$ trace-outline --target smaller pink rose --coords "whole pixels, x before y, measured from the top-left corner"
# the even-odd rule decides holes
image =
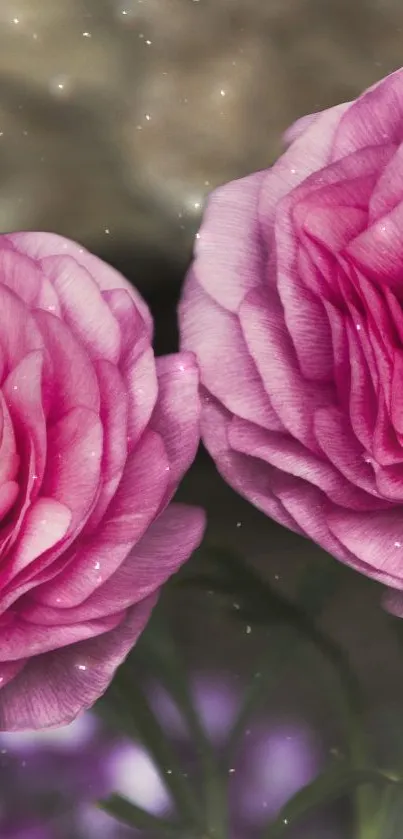
[[[204,512],[169,502],[181,478],[195,456],[199,434],[198,372],[192,354],[186,352],[155,360],[152,348],[152,322],[144,301],[118,273],[74,243],[47,233],[18,233],[0,238],[0,729],[13,730],[66,724],[101,695],[146,624],[162,584],[185,561],[203,537]]]
[[[211,196],[180,306],[182,348],[196,353],[200,367],[203,397],[202,436],[222,475],[245,497],[283,525],[314,540],[340,560],[396,590],[388,599],[390,609],[403,615],[401,592],[403,588],[403,70],[399,70],[353,101],[301,120],[287,133],[288,150],[273,167],[222,187]]]

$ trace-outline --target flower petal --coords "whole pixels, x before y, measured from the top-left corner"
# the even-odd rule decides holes
[[[345,478],[332,464],[308,451],[297,441],[286,435],[269,433],[258,427],[234,417],[228,431],[229,443],[233,449],[263,461],[286,473],[302,479],[322,490],[331,501],[341,506],[358,510],[367,510],[378,509],[382,502],[363,491]]]
[[[64,323],[53,315],[36,309],[35,319],[40,329],[46,346],[47,352],[44,374],[44,403],[47,409],[48,421],[52,422],[60,418],[67,412],[78,406],[98,412],[100,404],[99,388],[93,365],[84,349]]]
[[[147,306],[141,296],[119,272],[77,243],[55,234],[39,232],[19,232],[6,235],[7,237],[18,250],[37,260],[50,256],[57,256],[61,255],[73,257],[78,264],[86,269],[102,291],[106,291],[114,289],[123,289],[129,292],[147,325],[151,335],[152,331],[152,319]]]
[[[385,142],[399,144],[403,138],[403,71],[400,69],[372,87],[351,104],[345,113],[341,114],[341,118],[333,141],[332,156],[334,160],[340,159],[359,149],[377,145],[382,146]]]
[[[166,582],[190,556],[199,545],[202,539],[205,526],[205,514],[203,510],[179,504],[171,504],[151,526],[113,575],[79,606],[66,608],[60,606],[56,608],[48,607],[32,600],[24,609],[24,614],[29,621],[49,626],[93,620],[119,611],[133,605],[148,596]]]
[[[92,706],[107,688],[117,668],[123,661],[147,623],[157,598],[154,595],[131,609],[122,623],[106,634],[45,654],[31,658],[20,673],[0,691],[0,730],[10,731],[39,729],[67,724],[73,720],[80,712]]]
[[[103,441],[103,431],[100,418],[94,412],[84,408],[75,408],[48,429],[48,453],[45,473],[42,488],[43,495],[53,498],[69,508],[72,514],[70,531],[75,533],[83,527],[96,498],[100,479]]]
[[[174,491],[183,476],[194,460],[199,443],[200,402],[198,393],[199,375],[194,355],[190,353],[180,353],[157,359],[158,395],[157,403],[151,419],[150,427],[160,435],[164,442],[170,466],[170,490]]]
[[[306,381],[300,373],[294,350],[284,324],[282,309],[276,295],[255,291],[249,294],[240,309],[240,320],[249,351],[259,371],[273,407],[284,426],[291,434],[312,451],[319,451],[313,429],[313,417],[316,409],[334,404],[335,399],[334,386]],[[258,411],[252,412],[251,420],[257,422]],[[240,411],[233,411],[239,415]]]
[[[117,367],[106,361],[100,361],[95,364],[101,399],[100,415],[103,429],[103,450],[101,470],[101,482],[100,491],[95,508],[92,512],[85,528],[86,534],[98,526],[108,506],[116,491],[122,476],[128,453],[127,440],[128,406],[128,396],[121,376]]]
[[[71,548],[68,564],[57,573],[57,566],[53,565],[51,579],[36,590],[36,596],[42,603],[69,608],[80,604],[88,597],[114,573],[136,543],[144,534],[158,513],[162,502],[166,495],[169,476],[169,464],[161,438],[149,430],[134,451],[129,457],[117,492],[110,504],[104,520],[94,534]]]
[[[271,406],[269,398],[263,387],[259,374],[249,353],[239,323],[237,316],[223,309],[207,295],[198,283],[194,275],[190,274],[187,280],[179,312],[181,325],[182,349],[194,352],[198,360],[203,385],[230,411],[273,430],[281,430],[283,426]]]
[[[67,256],[50,256],[42,259],[41,264],[43,271],[53,284],[60,302],[63,319],[72,330],[74,334],[86,348],[92,359],[104,359],[114,363],[118,361],[120,353],[120,331],[119,326],[102,296],[98,286],[87,270],[78,264],[74,258]]]
[[[111,614],[98,620],[92,620],[66,625],[59,624],[52,627],[51,633],[48,626],[42,626],[26,620],[23,613],[13,611],[3,616],[0,620],[0,640],[1,658],[3,662],[34,657],[43,653],[66,647],[77,642],[103,634],[113,629],[120,624],[126,613]]]
[[[225,480],[238,492],[266,514],[281,524],[296,532],[301,532],[295,521],[288,513],[272,491],[272,480],[275,469],[255,459],[230,450],[228,439],[228,432],[231,419],[231,414],[212,397],[205,394],[203,401],[202,420],[201,425],[203,441],[214,460],[218,470]]]
[[[263,259],[264,255],[260,235],[260,230],[257,210],[260,189],[266,176],[266,172],[259,172],[220,187],[209,196],[203,222],[195,243],[195,261],[193,269],[199,283],[211,298],[228,311],[236,312],[245,294],[259,283],[264,269]]]
[[[158,389],[154,355],[150,341],[150,336],[148,328],[130,296],[123,290],[114,290],[103,295],[120,326],[122,351],[119,364],[119,368],[126,386],[129,400],[128,413],[128,424],[127,435],[130,452],[147,426],[156,402]]]

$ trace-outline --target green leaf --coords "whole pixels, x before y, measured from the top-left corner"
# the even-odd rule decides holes
[[[375,769],[361,769],[353,770],[345,764],[332,767],[318,777],[294,796],[284,807],[275,822],[271,823],[262,835],[262,839],[279,839],[297,822],[321,805],[333,802],[361,787],[370,785],[371,787],[378,786],[382,787],[397,783],[392,778]]]
[[[144,810],[120,795],[114,794],[107,799],[98,802],[99,808],[126,825],[140,830],[151,831],[155,832],[159,836],[163,836],[169,839],[179,839],[189,835],[187,826],[180,823],[175,823],[168,820],[156,817]]]

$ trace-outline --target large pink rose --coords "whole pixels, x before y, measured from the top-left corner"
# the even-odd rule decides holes
[[[0,572],[0,729],[36,728],[68,722],[103,692],[146,623],[161,585],[190,554],[201,538],[204,523],[202,511],[168,503],[179,481],[193,459],[197,448],[199,419],[198,376],[192,354],[184,353],[155,360],[151,345],[152,323],[145,303],[119,274],[77,245],[53,235],[24,233],[0,237]]]
[[[187,279],[180,311],[183,348],[197,353],[204,397],[201,434],[222,475],[242,494],[279,523],[316,541],[341,561],[397,590],[403,589],[403,73],[401,69],[354,101],[302,120],[288,132],[289,149],[273,167],[219,188],[211,197],[196,245],[195,258]],[[400,614],[399,595],[389,594],[389,607]]]

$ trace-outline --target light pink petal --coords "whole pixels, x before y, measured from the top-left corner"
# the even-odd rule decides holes
[[[70,509],[72,516],[70,531],[75,532],[77,528],[82,528],[97,496],[100,476],[103,440],[103,431],[100,419],[94,412],[84,408],[76,408],[68,413],[54,425],[48,429],[48,455],[42,490],[43,494],[56,500]]]
[[[9,731],[39,729],[67,724],[73,720],[79,713],[88,708],[102,695],[110,683],[117,668],[123,661],[147,623],[157,598],[154,594],[146,600],[131,609],[123,622],[115,629],[107,633],[53,652],[31,658],[20,674],[0,691],[0,729]]]
[[[129,356],[121,368],[122,375],[126,386],[129,400],[128,413],[127,436],[129,451],[132,451],[135,445],[148,425],[157,400],[158,388],[154,354],[152,347],[148,347],[138,358],[136,353],[134,358]]]
[[[41,266],[45,274],[53,284],[60,302],[63,319],[72,330],[74,334],[86,348],[92,359],[103,359],[117,364],[120,354],[120,331],[119,326],[100,292],[99,287],[88,271],[77,263],[74,258],[67,256],[50,256],[42,259]]]
[[[281,524],[296,532],[301,532],[295,521],[284,508],[281,503],[272,492],[272,482],[276,469],[249,457],[230,450],[228,435],[232,415],[211,396],[205,395],[203,401],[202,419],[201,423],[202,439],[215,462],[218,470],[225,480],[238,492],[266,514]]]
[[[273,486],[273,490],[290,516],[294,519],[304,535],[310,538],[335,557],[342,561],[348,561],[350,557],[348,551],[338,540],[329,527],[327,521],[327,513],[329,509],[333,509],[333,505],[328,501],[320,490],[298,479],[278,472]]]
[[[367,575],[387,582],[387,578],[391,579],[393,586],[402,577],[403,541],[403,526],[401,509],[393,509],[374,513],[369,516],[363,513],[334,510],[329,513],[327,517],[330,529],[349,551],[365,564]]]
[[[30,308],[34,306],[40,295],[41,287],[43,281],[41,273],[35,261],[15,250],[5,236],[0,236],[0,270],[1,284],[6,286],[22,301]]]
[[[97,619],[129,607],[142,600],[164,584],[191,555],[201,542],[205,527],[205,511],[180,504],[171,504],[152,525],[114,574],[79,606],[68,609],[47,607],[33,600],[24,609],[24,614],[31,622],[52,626],[61,623],[72,623]]]
[[[48,626],[43,626],[32,623],[17,612],[9,612],[0,619],[0,640],[1,658],[4,662],[21,658],[27,658],[68,646],[77,642],[103,634],[113,629],[121,623],[125,615],[124,610],[116,614],[111,614],[98,620],[90,620],[80,623],[65,625],[60,624],[52,627],[50,632]]]
[[[53,578],[43,585],[37,595],[41,602],[52,606],[73,607],[80,604],[108,579],[114,573],[133,547],[144,534],[158,513],[161,504],[166,495],[169,478],[169,464],[161,438],[155,433],[148,431],[128,460],[117,493],[110,504],[106,515],[101,525],[93,535],[71,549],[69,565],[56,576],[55,566],[53,566]]]
[[[103,429],[103,450],[101,470],[101,484],[99,496],[95,507],[85,527],[85,534],[97,527],[118,487],[125,466],[127,455],[128,396],[121,376],[118,369],[108,361],[100,361],[95,364],[101,399],[100,415]]]
[[[0,372],[1,380],[10,373],[26,355],[35,350],[42,349],[44,345],[42,336],[33,317],[24,303],[9,289],[4,285],[0,283],[0,346],[2,350],[2,363]]]
[[[66,506],[51,498],[46,498],[42,496],[30,506],[25,516],[16,546],[7,562],[7,567],[15,574],[27,567],[39,556],[56,545],[66,535],[72,518],[70,510]]]
[[[399,70],[378,83],[352,103],[342,116],[333,142],[332,155],[333,159],[337,160],[359,149],[376,145],[381,146],[387,143],[394,143],[398,146],[403,138],[403,71]]]
[[[331,331],[328,318],[323,303],[309,291],[299,279],[295,271],[294,277],[278,276],[278,287],[281,300],[284,307],[284,318],[294,346],[302,374],[309,380],[326,382],[332,381],[334,374],[334,363]]]
[[[285,132],[283,136],[283,141],[286,146],[290,145],[302,136],[305,131],[312,126],[315,120],[320,116],[320,111],[309,115],[305,115],[297,119]]]
[[[15,436],[13,425],[7,405],[2,391],[0,391],[0,483],[2,484],[16,477],[19,465],[20,459],[17,452]]]
[[[280,470],[299,478],[303,479],[323,491],[331,501],[341,506],[359,510],[379,509],[380,501],[362,491],[356,486],[348,481],[331,463],[319,458],[308,451],[297,441],[286,435],[268,433],[256,426],[234,417],[228,431],[229,445],[235,450],[266,462]]]
[[[198,391],[199,375],[194,355],[184,352],[157,359],[158,397],[150,425],[163,439],[170,466],[170,487],[173,492],[177,488],[179,482],[193,461],[197,451],[200,437],[199,427],[200,417],[200,403]]]
[[[156,402],[158,389],[154,355],[150,340],[150,333],[140,313],[127,293],[123,291],[104,292],[104,297],[120,326],[122,351],[119,366],[128,394],[129,402],[127,435],[130,452],[148,424]]]
[[[260,374],[275,411],[287,430],[310,450],[317,452],[318,448],[313,429],[313,417],[317,408],[330,406],[335,400],[334,387],[307,381],[301,374],[289,336],[285,327],[281,308],[274,294],[253,291],[242,304],[240,312],[240,320],[248,348]],[[251,420],[258,422],[256,410]]]
[[[70,410],[78,406],[98,412],[100,403],[99,388],[94,368],[85,350],[75,338],[70,329],[58,318],[48,313],[36,310],[35,319],[41,331],[47,350],[46,362],[44,374],[44,402],[47,407],[49,422],[57,420]]]
[[[371,464],[371,458],[366,452],[353,433],[348,419],[338,407],[318,410],[315,415],[315,433],[321,449],[326,458],[353,484],[371,495],[379,497],[379,492],[377,488],[374,474]]]
[[[194,352],[199,364],[202,384],[230,411],[273,430],[281,430],[283,426],[271,406],[269,398],[263,387],[258,371],[249,353],[237,316],[223,309],[208,296],[190,273],[187,280],[179,312],[181,328],[182,349]]]
[[[347,103],[326,110],[318,114],[316,119],[295,141],[267,173],[267,176],[261,190],[259,205],[259,215],[263,235],[270,234],[279,202],[286,195],[311,175],[331,163],[331,155],[334,136],[342,116],[351,106]]]
[[[103,292],[114,289],[123,289],[129,292],[146,323],[152,333],[152,320],[147,306],[139,294],[121,274],[109,265],[89,252],[79,244],[55,234],[40,232],[20,232],[7,235],[7,239],[9,239],[17,249],[35,259],[40,260],[45,257],[62,255],[74,258],[77,263],[88,271]]]
[[[194,271],[199,283],[213,300],[228,311],[235,312],[246,293],[260,282],[264,268],[264,257],[257,214],[259,194],[263,182],[266,176],[266,172],[259,172],[241,179],[233,181],[215,190],[209,197],[201,229],[196,239]]]

